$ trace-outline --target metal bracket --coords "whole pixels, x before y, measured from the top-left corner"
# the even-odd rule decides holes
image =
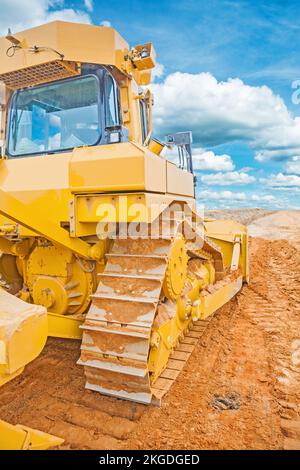
[[[179,160],[179,169],[185,169],[185,166],[188,172],[194,174],[193,166],[192,151],[192,144],[193,140],[191,131],[187,131],[185,132],[180,132],[173,134],[168,134],[166,137],[167,142],[166,143],[167,146],[177,146],[178,150]],[[194,177],[194,186],[196,183],[196,177]]]
[[[238,270],[239,262],[241,247],[241,239],[240,235],[239,235],[235,237],[234,242],[233,250],[232,254],[231,269],[230,267],[231,272]]]

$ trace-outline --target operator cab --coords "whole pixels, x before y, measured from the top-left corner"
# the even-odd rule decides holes
[[[10,102],[8,124],[8,140],[7,153],[9,157],[17,157],[58,153],[71,150],[76,147],[91,146],[128,141],[128,132],[122,125],[120,107],[120,95],[118,85],[112,74],[104,67],[92,65],[83,65],[81,75],[74,78],[62,80],[15,91],[12,95]]]

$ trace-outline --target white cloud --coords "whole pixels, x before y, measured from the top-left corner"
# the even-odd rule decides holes
[[[248,173],[239,171],[232,172],[225,172],[227,173],[220,172],[220,173],[201,175],[201,181],[208,185],[218,185],[222,186],[233,185],[237,184],[237,185],[241,184],[243,185],[252,183],[256,181],[255,177],[249,175]]]
[[[286,166],[285,167],[286,172],[289,173],[300,175],[300,156],[294,156],[291,161],[287,162]]]
[[[285,192],[292,192],[293,195],[298,194],[296,195],[300,194],[300,187],[289,187],[280,186],[276,187],[272,187],[272,190],[276,191]],[[290,200],[293,201],[293,200],[294,199]]]
[[[84,4],[86,8],[89,12],[92,12],[93,10],[94,5],[93,4],[93,0],[84,0]]]
[[[193,149],[193,161],[194,169],[197,170],[220,171],[230,171],[234,170],[235,166],[230,156],[226,154],[221,155],[217,155],[211,151],[206,151],[199,148]]]
[[[163,82],[151,84],[155,96],[154,119],[155,126],[162,134],[171,131],[176,132],[187,128],[193,131],[194,139],[198,144],[205,146],[213,146],[235,141],[241,141],[249,144],[255,150],[257,160],[261,161],[272,160],[287,160],[296,155],[300,155],[300,117],[293,118],[281,97],[274,94],[271,89],[266,86],[256,87],[247,85],[239,79],[230,79],[224,82],[219,82],[209,73],[192,74],[177,72],[167,76]]]
[[[287,175],[282,173],[279,173],[275,175],[271,175],[267,178],[261,178],[260,181],[261,183],[273,188],[286,187],[300,187],[300,176],[289,174],[291,175]]]
[[[106,27],[110,27],[112,26],[110,21],[106,20],[105,20],[101,22],[100,25],[101,26]]]
[[[250,202],[269,203],[277,203],[276,197],[271,194],[248,194],[244,192],[222,191],[215,191],[203,190],[205,191],[200,191],[197,195],[200,200],[203,199],[208,203],[211,201],[226,202],[232,206],[238,205],[245,202],[245,203],[251,205]]]
[[[178,164],[178,152],[176,147],[171,147],[169,148],[165,146],[162,151],[161,155],[164,156],[167,160],[171,161],[176,164]]]
[[[23,0],[1,0],[0,29],[0,34],[5,35],[9,27],[11,28],[12,32],[16,32],[54,20],[60,20],[86,23],[90,23],[91,19],[88,13],[81,9],[64,8],[64,0],[30,0],[30,3],[26,2]],[[50,11],[50,7],[58,9]]]
[[[60,10],[54,11],[46,13],[45,21],[40,22],[44,23],[57,20],[67,21],[71,22],[80,23],[91,23],[91,20],[88,14],[83,11],[80,11],[72,9],[64,9]]]
[[[271,202],[275,202],[276,200],[276,198],[272,195],[269,194],[265,195],[261,195],[253,194],[250,196],[250,200],[253,201],[258,201]]]
[[[246,194],[243,192],[222,191],[218,192],[219,191],[213,191],[205,190],[200,192],[199,191],[198,196],[200,199],[204,199],[208,201],[210,200],[221,201],[229,200],[232,201],[245,201],[247,198]]]
[[[193,164],[194,170],[211,171],[232,171],[236,168],[230,156],[225,154],[221,155],[217,155],[212,151],[206,151],[201,148],[193,148]],[[168,159],[176,163],[178,162],[178,152],[176,148],[174,148],[171,150],[164,148],[163,155]]]
[[[152,76],[151,74],[152,81],[155,81],[156,78],[161,78],[164,74],[164,69],[165,71],[164,65],[158,62],[156,62],[156,64],[153,70],[152,71]]]

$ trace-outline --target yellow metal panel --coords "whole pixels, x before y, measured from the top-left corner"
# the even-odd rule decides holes
[[[216,243],[221,248],[223,256],[224,263],[226,267],[231,267],[233,248],[236,236],[240,236],[241,242],[241,247],[239,259],[239,263],[242,268],[244,281],[249,282],[249,265],[248,242],[247,227],[237,222],[230,220],[212,220],[210,221],[206,220],[205,225],[206,235]]]
[[[22,450],[24,445],[25,440],[28,435],[22,429],[4,422],[5,421],[0,420],[0,450]]]
[[[242,275],[236,279],[222,287],[218,289],[215,293],[206,295],[200,295],[201,303],[201,319],[205,319],[228,302],[231,299],[241,290],[243,281]]]
[[[15,332],[9,342],[8,349],[9,364],[8,365],[10,370],[14,371],[36,358],[43,349],[46,342],[48,330],[46,315],[38,316],[31,317],[23,322],[22,323],[19,330]],[[33,309],[37,306],[32,306]]]
[[[69,233],[58,225],[55,224],[44,216],[44,211],[40,214],[35,213],[30,206],[26,205],[7,193],[0,189],[0,214],[10,218],[14,221],[21,224],[30,229],[33,227],[36,233],[56,243],[60,244],[85,258],[89,258],[89,245],[85,242],[83,240],[70,238]]]
[[[113,222],[129,222],[133,220],[141,222],[148,222],[148,209],[146,206],[146,199],[144,193],[136,193],[138,194],[110,195],[80,195],[75,198],[76,204],[76,222],[83,223],[97,223],[104,215],[106,221]],[[112,212],[108,212],[110,207]]]
[[[114,223],[123,222],[129,222],[133,221],[150,223],[156,219],[166,206],[174,202],[175,197],[172,195],[149,193],[111,193],[103,194],[75,195],[70,213],[72,217],[70,227],[71,235],[79,237],[87,236],[96,234],[96,226],[98,222]],[[180,196],[176,196],[176,201],[184,201],[194,210],[195,204],[194,199]]]
[[[160,192],[167,192],[167,183],[166,178],[167,180],[166,169],[167,161],[163,158],[149,151],[147,151],[145,155],[145,187],[147,191]]]
[[[5,52],[11,44],[5,37],[0,39],[0,53],[1,57],[0,68],[0,74],[56,60],[60,58],[51,48],[64,55],[64,60],[87,63],[114,65],[121,69],[124,59],[124,55],[128,49],[128,45],[124,39],[112,28],[58,21],[55,21],[50,23],[23,31],[14,35],[17,39],[21,41],[21,46],[25,49],[16,50],[13,57],[8,57]],[[41,46],[49,48],[37,53],[28,52],[27,48],[34,46]]]
[[[61,221],[68,221],[69,216],[68,211],[68,203],[70,198],[69,183],[69,162],[71,154],[62,154],[60,155],[39,156],[22,158],[12,158],[0,161],[0,188],[14,196],[17,200],[21,201],[29,207],[32,213],[50,219],[60,226]],[[27,236],[35,236],[32,230],[21,228],[20,235]],[[9,220],[8,217],[0,216],[0,225]]]
[[[80,327],[83,322],[83,317],[72,315],[59,315],[52,313],[48,313],[48,336],[55,337],[73,339],[82,339],[82,331]]]
[[[217,219],[207,220],[206,218],[205,225],[208,233],[218,233],[223,239],[228,241],[233,240],[235,235],[241,233],[246,233],[246,229],[245,225],[239,223],[232,220],[224,220],[220,219],[216,220]]]
[[[68,179],[69,163],[72,153],[64,153],[44,156],[36,156],[20,158],[14,157],[0,161],[0,186],[3,190],[16,193],[18,192],[23,193],[30,190],[30,194],[21,198],[26,198],[26,202],[31,203],[41,195],[38,192],[43,192],[51,190],[59,190],[68,189],[69,180]]]
[[[64,439],[30,428],[25,426],[19,425],[14,426],[1,420],[0,421],[0,450],[45,450],[51,447],[57,446],[63,443]]]
[[[43,349],[47,339],[48,328],[46,310],[44,307],[29,304],[10,294],[0,288],[0,383],[3,383],[12,378],[19,373],[22,368],[38,356]]]
[[[193,175],[186,171],[180,170],[174,163],[167,161],[167,192],[169,193],[181,195],[192,196],[194,195]]]
[[[98,190],[105,192],[112,191],[141,190],[145,189],[145,168],[143,152],[131,143],[105,145],[94,147],[85,147],[74,149],[73,155],[70,164],[70,185],[73,192],[77,191]]]
[[[163,158],[151,152],[145,147],[132,143],[121,143],[93,147],[84,147],[75,149],[70,164],[70,182],[73,192],[78,191],[90,190],[113,191],[142,190],[165,193],[169,193],[193,197],[193,175],[181,170]]]

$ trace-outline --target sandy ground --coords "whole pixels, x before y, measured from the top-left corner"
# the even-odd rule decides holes
[[[300,249],[300,211],[279,211],[281,212],[273,213],[262,218],[259,218],[249,225],[248,229],[251,236],[265,238],[271,240],[279,240],[283,238],[289,241],[293,245]]]
[[[161,408],[147,407],[102,396],[84,389],[83,369],[75,364],[79,354],[79,342],[49,339],[46,349],[38,359],[28,366],[22,375],[1,389],[0,417],[15,424],[19,422],[64,437],[63,449],[165,449],[300,449],[300,389],[299,385],[300,369],[300,290],[299,213],[285,213],[283,223],[283,213],[256,213],[256,222],[252,211],[232,215],[250,223],[251,234],[270,236],[270,223],[275,240],[252,237],[250,245],[251,257],[251,284],[244,287],[239,295],[216,313],[181,374],[164,400]]]
[[[244,209],[239,209],[211,210],[205,211],[205,216],[214,218],[219,219],[231,219],[244,224],[248,226],[253,222],[263,217],[265,217],[274,213],[274,211],[267,210],[258,208],[242,208]]]

